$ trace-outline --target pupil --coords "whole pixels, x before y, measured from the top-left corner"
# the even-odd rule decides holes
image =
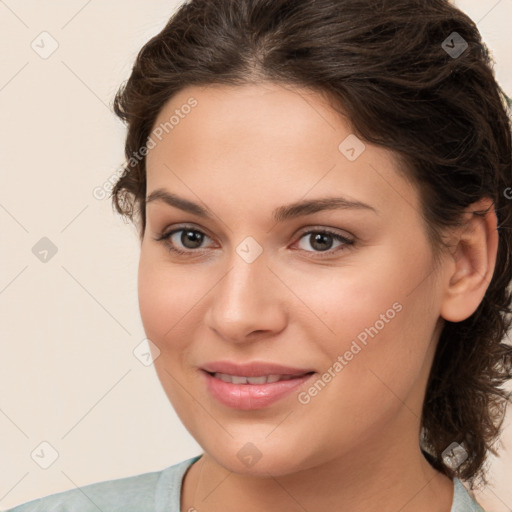
[[[195,231],[189,230],[187,231],[183,231],[181,238],[181,241],[185,247],[190,248],[196,248],[201,245],[202,239],[202,234]],[[189,245],[190,242],[192,246]]]
[[[332,244],[332,239],[331,235],[324,233],[319,233],[310,236],[313,236],[313,242],[311,245],[315,248],[321,251],[327,250],[331,248]],[[315,247],[316,243],[320,244],[320,247]],[[328,242],[326,242],[326,237],[328,240]]]

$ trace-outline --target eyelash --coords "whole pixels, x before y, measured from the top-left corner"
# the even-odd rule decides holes
[[[309,251],[298,249],[304,252],[318,254],[313,258],[319,258],[331,256],[336,253],[348,250],[348,246],[352,246],[354,244],[354,240],[349,239],[335,232],[325,228],[320,229],[314,229],[301,233],[298,240],[300,240],[307,235],[316,234],[318,233],[330,235],[336,240],[344,244],[337,248],[324,251]],[[168,250],[179,255],[190,255],[201,251],[201,248],[184,250],[178,248],[170,243],[171,236],[182,231],[186,231],[186,230],[201,234],[210,239],[210,237],[201,231],[191,226],[184,225],[172,230],[167,233],[163,233],[154,239],[155,241],[164,243]]]

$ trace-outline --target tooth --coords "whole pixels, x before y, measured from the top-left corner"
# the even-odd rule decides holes
[[[247,384],[247,377],[239,376],[231,376],[231,382],[234,384]]]
[[[228,374],[218,373],[218,372],[214,374],[214,377],[219,379],[225,382],[231,383],[231,376],[227,375]]]
[[[219,379],[225,382],[235,384],[251,384],[255,385],[269,383],[273,383],[284,380],[288,380],[296,378],[301,376],[293,375],[283,375],[273,374],[266,376],[252,377],[238,376],[215,372],[214,377]]]
[[[247,377],[247,382],[250,384],[265,384],[267,381],[267,377],[265,376],[262,376],[258,377]]]

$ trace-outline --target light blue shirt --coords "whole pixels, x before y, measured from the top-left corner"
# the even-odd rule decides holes
[[[184,474],[189,467],[202,456],[199,455],[159,471],[146,473],[129,477],[95,483],[37,499],[10,509],[5,512],[180,512],[181,487]],[[454,495],[450,512],[485,512],[470,496],[459,479],[454,478]]]

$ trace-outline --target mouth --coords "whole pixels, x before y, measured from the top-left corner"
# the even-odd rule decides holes
[[[204,364],[201,369],[213,375],[217,374],[224,375],[231,377],[249,378],[254,377],[267,377],[275,378],[274,376],[281,378],[302,376],[304,374],[313,372],[314,370],[310,368],[303,368],[286,366],[278,363],[257,361],[242,363],[236,363],[232,361],[225,360],[223,361],[216,361]]]
[[[240,385],[247,385],[245,384],[255,385],[270,384],[282,381],[300,378],[313,373],[314,372],[306,372],[302,374],[293,375],[287,374],[279,375],[281,374],[273,374],[258,376],[254,376],[250,377],[246,376],[240,376],[217,372],[206,372],[214,378],[222,380],[224,382]]]
[[[316,373],[311,370],[300,370],[287,368],[284,373],[264,373],[254,366],[243,371],[238,368],[238,372],[229,373],[225,371],[213,371],[203,368],[200,373],[204,376],[207,391],[217,402],[232,409],[249,410],[262,409],[280,401],[307,384]],[[272,371],[276,372],[275,367]]]

